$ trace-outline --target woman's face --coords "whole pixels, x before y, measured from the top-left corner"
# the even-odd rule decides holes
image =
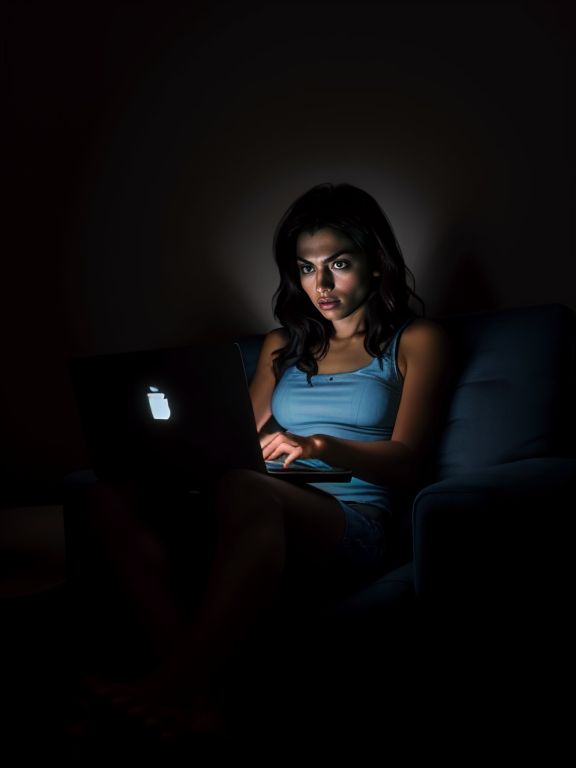
[[[370,268],[367,257],[352,240],[340,231],[325,227],[313,234],[303,232],[298,236],[296,249],[301,285],[311,301],[326,319],[335,322],[348,317],[363,307],[374,284],[374,277],[379,274]]]

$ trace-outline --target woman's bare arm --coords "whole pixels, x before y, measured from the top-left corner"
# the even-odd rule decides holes
[[[287,341],[287,332],[283,329],[276,329],[267,334],[262,345],[256,370],[249,388],[257,429],[259,433],[271,417],[271,401],[276,382],[272,365],[274,357],[273,353],[284,346]]]

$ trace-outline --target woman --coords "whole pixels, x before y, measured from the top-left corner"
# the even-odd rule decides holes
[[[278,594],[286,573],[342,573],[347,580],[370,577],[383,567],[388,522],[393,515],[393,492],[414,489],[436,438],[450,377],[451,361],[448,339],[439,325],[417,316],[408,305],[413,292],[407,283],[407,269],[387,218],[371,195],[351,185],[318,184],[291,205],[276,229],[274,246],[281,282],[275,297],[275,313],[282,326],[266,335],[250,391],[264,459],[348,467],[353,473],[352,482],[294,485],[253,471],[237,470],[222,477],[215,492],[215,512],[218,525],[217,545],[205,592],[192,623],[187,622],[158,581],[138,581],[139,596],[159,630],[158,639],[164,660],[156,674],[138,684],[94,684],[99,691],[150,725],[193,732],[216,729],[221,721],[213,693],[216,672]],[[105,503],[116,520],[130,508],[126,495],[110,488],[99,490],[98,509]],[[157,551],[158,542],[150,542],[140,550]],[[271,415],[283,429],[269,429]]]

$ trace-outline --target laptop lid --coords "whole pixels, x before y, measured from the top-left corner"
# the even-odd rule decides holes
[[[285,478],[294,482],[349,481],[352,473],[342,470],[321,471],[293,466],[284,470],[278,467],[268,471],[261,452],[241,353],[237,343],[223,343],[90,356],[70,360],[70,368],[81,420],[92,463],[98,477],[107,480],[123,480],[131,478],[152,484],[167,483],[193,489],[200,489],[211,484],[227,469],[250,469]]]

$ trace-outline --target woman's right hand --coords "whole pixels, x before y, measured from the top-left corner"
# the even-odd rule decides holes
[[[301,459],[316,458],[319,449],[318,440],[319,436],[300,436],[287,432],[275,432],[263,436],[260,440],[260,444],[262,448],[264,460],[277,460],[280,456],[287,455],[282,464],[286,467],[293,461],[297,459]]]

